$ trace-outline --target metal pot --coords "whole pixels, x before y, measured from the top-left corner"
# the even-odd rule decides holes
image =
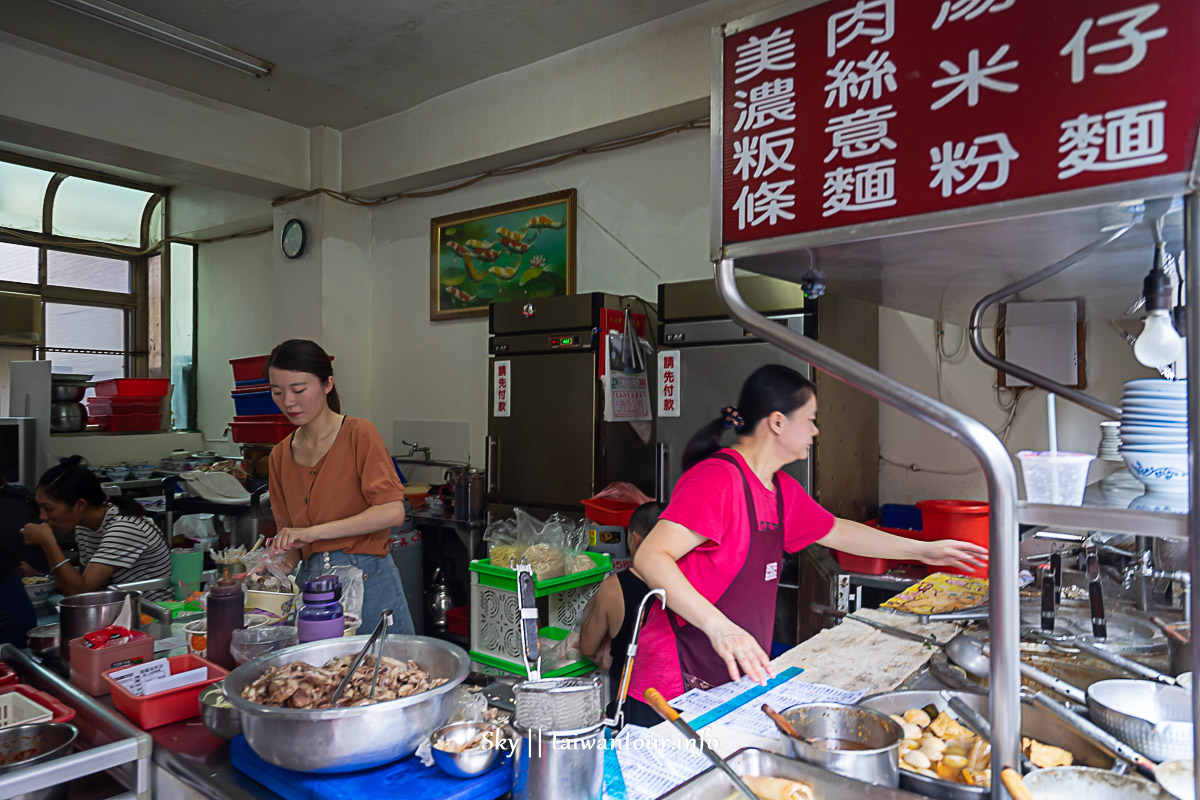
[[[54,381],[51,385],[51,401],[55,403],[63,402],[78,403],[83,402],[88,386],[86,383],[62,383]]]
[[[68,754],[78,732],[72,724],[43,722],[5,728],[0,730],[0,775],[24,769]],[[10,800],[59,800],[66,796],[67,786],[66,782],[43,789],[14,796]],[[19,761],[10,761],[15,753],[23,753],[34,750],[33,756]]]
[[[1102,728],[1156,762],[1187,758],[1193,755],[1193,732],[1191,692],[1186,689],[1145,680],[1118,680],[1094,682],[1087,690],[1089,716]]]
[[[52,653],[59,649],[60,627],[59,623],[54,623],[36,627],[28,631],[27,635],[28,641],[28,647],[34,655],[44,656]]]
[[[1094,743],[1080,735],[1043,709],[1023,704],[1021,712],[1021,734],[1045,743],[1065,748],[1074,754],[1076,763],[1106,769],[1112,766],[1113,759],[1101,751]],[[925,796],[942,800],[985,800],[990,797],[990,789],[935,779],[907,771],[900,771],[900,783],[902,788]],[[872,708],[885,714],[903,715],[909,708],[920,708],[933,704],[941,712],[949,707],[938,691],[899,691],[872,696],[860,701],[859,706]],[[985,717],[990,713],[988,695],[967,692],[952,692]]]
[[[789,750],[793,757],[823,767],[846,777],[892,788],[899,787],[899,746],[904,737],[900,726],[884,714],[872,709],[829,703],[820,703],[793,707],[781,712],[801,738],[787,737]],[[851,742],[868,749],[836,749],[819,747],[803,739]]]
[[[1078,800],[1082,797],[1092,800],[1173,800],[1172,795],[1156,784],[1132,774],[1117,774],[1107,770],[1073,766],[1036,770],[1024,776],[1024,782],[1031,795],[1039,800]]]
[[[604,725],[602,723],[576,732],[546,733],[526,730],[514,724],[514,750],[512,760],[514,779],[512,794],[513,800],[541,800],[549,798],[571,798],[575,800],[601,800],[603,787]]]
[[[358,653],[370,637],[357,636],[311,642],[255,658],[236,668],[224,681],[227,700],[240,712],[242,731],[251,749],[268,763],[300,772],[333,773],[360,770],[394,761],[412,754],[423,739],[447,721],[453,709],[455,690],[469,672],[469,657],[460,647],[429,637],[389,635],[383,646],[384,655],[404,661],[411,659],[432,676],[448,678],[445,684],[420,694],[379,703],[344,708],[312,710],[269,707],[242,698],[242,692],[269,667],[301,661],[320,666],[335,657]]]
[[[50,417],[50,426],[52,432],[77,432],[82,431],[86,428],[88,420],[88,413],[85,407],[77,402],[55,402],[51,404]]]
[[[1178,676],[1183,673],[1193,671],[1192,651],[1190,644],[1190,622],[1176,622],[1168,625],[1167,627],[1184,635],[1188,642],[1180,642],[1171,636],[1167,636],[1169,659],[1169,673],[1173,676]]]
[[[60,625],[59,653],[63,663],[69,663],[70,650],[69,641],[113,624],[120,613],[126,598],[130,601],[132,626],[136,627],[140,619],[141,592],[106,590],[75,595],[63,599],[58,605]]]

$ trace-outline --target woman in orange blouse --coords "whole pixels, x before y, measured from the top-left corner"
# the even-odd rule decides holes
[[[272,510],[278,530],[273,547],[289,551],[286,563],[290,568],[303,559],[305,576],[318,577],[335,565],[354,565],[364,572],[363,628],[373,629],[383,608],[391,608],[396,616],[388,633],[415,633],[397,567],[389,555],[389,530],[404,520],[404,490],[380,433],[370,422],[341,414],[330,361],[324,350],[313,341],[292,339],[277,346],[268,358],[267,369],[272,395],[278,407],[298,429],[273,448],[269,461],[269,484]]]

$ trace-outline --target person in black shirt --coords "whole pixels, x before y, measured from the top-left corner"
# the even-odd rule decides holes
[[[35,609],[17,570],[17,561],[7,552],[0,550],[0,644],[8,643],[20,648],[27,647],[27,632],[37,626],[37,618]]]
[[[614,693],[618,691],[626,653],[636,622],[637,611],[649,588],[633,568],[614,574],[605,579],[592,600],[583,624],[580,637],[580,652],[609,673]],[[634,512],[628,526],[628,542],[631,558],[657,521],[666,505],[655,501],[641,504]],[[648,705],[632,697],[627,699],[624,707],[626,722],[647,727],[657,724],[662,719]],[[606,712],[611,716],[615,709],[615,699]]]
[[[30,574],[46,574],[50,566],[42,548],[24,543],[21,531],[25,525],[38,522],[40,512],[33,494],[21,485],[6,483],[4,476],[0,474],[0,554],[7,555],[19,565],[23,562],[30,567],[24,571]]]

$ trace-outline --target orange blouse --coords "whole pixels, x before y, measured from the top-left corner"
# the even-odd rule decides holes
[[[346,416],[329,452],[312,468],[294,461],[291,446],[293,433],[273,448],[269,458],[269,484],[272,510],[277,527],[303,528],[354,516],[373,506],[404,499],[405,493],[383,439],[370,421]],[[312,553],[341,550],[355,554],[388,555],[390,530],[320,541],[302,547],[302,555],[306,560]]]

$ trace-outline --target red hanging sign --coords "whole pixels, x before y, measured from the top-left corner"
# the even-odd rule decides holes
[[[1191,171],[1200,123],[1200,95],[1189,58],[1200,49],[1200,12],[1194,0],[832,0],[725,37],[723,44],[721,242],[745,242]]]

